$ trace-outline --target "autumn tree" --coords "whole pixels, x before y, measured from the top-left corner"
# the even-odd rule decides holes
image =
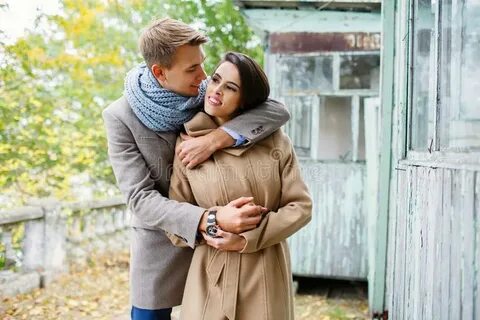
[[[205,47],[207,55],[206,70],[211,71],[224,51],[233,50],[244,52],[261,61],[262,49],[239,13],[230,0],[210,0],[188,1],[160,0],[156,1],[138,0],[122,0],[112,1],[94,0],[82,1],[62,0],[61,13],[54,15],[40,15],[36,21],[36,27],[13,44],[0,43],[0,186],[6,194],[18,204],[31,197],[53,196],[59,199],[72,199],[72,191],[76,186],[72,177],[86,176],[89,184],[99,198],[114,185],[114,178],[107,157],[107,148],[101,113],[106,106],[122,94],[125,73],[141,60],[137,47],[137,40],[140,30],[153,19],[168,16],[193,24],[206,32],[211,40]]]

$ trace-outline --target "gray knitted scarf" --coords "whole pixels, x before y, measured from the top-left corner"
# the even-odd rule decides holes
[[[207,81],[203,81],[200,86],[199,91],[199,95],[195,97],[190,97],[182,96],[164,88],[163,89],[144,62],[128,72],[125,79],[125,89],[124,94],[130,106],[140,121],[146,126],[152,130],[157,132],[178,131],[182,129],[184,123],[190,120],[199,110],[204,100]]]

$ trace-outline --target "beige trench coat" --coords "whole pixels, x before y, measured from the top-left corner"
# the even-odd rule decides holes
[[[312,205],[308,190],[301,177],[296,157],[290,139],[280,129],[270,136],[254,145],[243,148],[229,148],[215,153],[212,157],[195,170],[187,170],[178,158],[174,158],[174,166],[170,189],[170,199],[189,202],[202,207],[222,206],[241,196],[253,196],[255,203],[271,209],[257,228],[242,234],[247,240],[246,246],[241,253],[220,251],[206,245],[198,245],[195,249],[188,275],[182,303],[181,319],[230,320],[290,320],[294,318],[293,305],[292,278],[289,251],[286,239],[310,221]],[[188,134],[192,136],[205,135],[217,126],[206,113],[199,113],[185,125]]]

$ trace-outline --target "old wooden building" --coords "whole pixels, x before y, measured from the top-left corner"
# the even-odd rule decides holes
[[[262,38],[266,48],[265,67],[271,80],[273,95],[287,104],[293,117],[285,129],[294,143],[315,202],[313,222],[290,240],[294,273],[311,276],[368,279],[370,311],[375,319],[480,319],[480,84],[480,2],[476,0],[406,0],[376,1],[243,1],[237,1],[250,24]]]
[[[284,129],[291,139],[301,162],[303,174],[314,200],[313,219],[307,227],[290,238],[293,271],[297,275],[348,279],[368,279],[368,185],[369,176],[367,166],[369,156],[374,155],[372,143],[367,146],[365,136],[374,132],[375,126],[365,124],[377,118],[376,109],[366,107],[369,98],[379,95],[381,21],[379,1],[238,1],[248,22],[261,38],[265,47],[265,69],[270,80],[273,97],[285,102],[293,117]]]
[[[480,98],[480,2],[476,0],[399,0],[383,2],[384,51],[383,60],[381,152],[378,243],[388,243],[386,248],[379,246],[377,288],[376,294],[381,295],[382,287],[386,288],[384,305],[374,305],[376,311],[388,310],[390,319],[480,319]],[[386,282],[382,285],[382,275],[385,264]]]

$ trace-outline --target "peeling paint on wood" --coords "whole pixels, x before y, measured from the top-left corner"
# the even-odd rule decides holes
[[[297,275],[351,279],[366,279],[368,270],[367,263],[367,231],[365,205],[365,165],[360,163],[325,163],[314,161],[301,161],[302,173],[313,199],[313,214],[312,221],[298,233],[289,238],[293,273]]]
[[[307,8],[336,9],[346,9],[353,10],[351,9],[370,10],[379,10],[381,4],[381,0],[352,0],[334,1],[330,0],[326,1],[310,0],[304,0],[300,1],[296,0],[233,0],[237,5],[243,8],[265,8],[269,7],[274,8]]]
[[[440,145],[440,152],[436,147],[431,154],[424,150],[416,151],[409,150],[411,144],[409,135],[412,121],[408,107],[411,92],[410,69],[412,44],[411,5],[414,1],[402,0],[389,8],[387,16],[396,15],[389,23],[395,21],[394,27],[387,30],[386,39],[394,39],[394,54],[384,56],[383,75],[385,80],[385,70],[395,66],[394,83],[388,83],[382,94],[383,108],[393,113],[392,169],[399,169],[392,172],[388,236],[387,290],[385,307],[389,312],[389,318],[397,319],[480,319],[480,182],[478,157],[470,150],[452,150]],[[438,47],[440,54],[451,54],[451,50],[442,53],[443,47]],[[438,107],[436,100],[425,108]],[[459,69],[452,61],[452,70]],[[385,126],[384,134],[392,126]],[[416,95],[410,98],[418,100],[420,96]],[[465,2],[455,1],[459,6]],[[436,2],[435,7],[444,3]],[[443,130],[442,123],[437,129]]]
[[[362,12],[340,11],[312,10],[303,10],[275,9],[271,9],[246,9],[242,10],[249,24],[262,39],[270,34],[277,33],[300,32],[327,33],[333,33],[337,32],[346,33],[362,32],[369,33],[381,33],[381,17],[379,12]]]
[[[380,33],[323,33],[301,32],[287,32],[281,33],[277,32],[270,35],[269,40],[269,51],[272,53],[300,53],[324,51],[326,52],[341,51],[365,51],[380,50],[381,44],[381,38]]]
[[[390,232],[390,241],[395,243],[390,254],[394,255],[393,265],[388,267],[390,280],[388,282],[393,283],[389,296],[390,314],[393,319],[479,319],[478,308],[479,294],[477,289],[479,284],[478,273],[480,262],[478,258],[478,242],[480,230],[478,228],[478,204],[480,197],[478,182],[478,172],[474,171],[410,166],[407,170],[407,174],[399,173],[397,208],[395,212],[395,232]]]

